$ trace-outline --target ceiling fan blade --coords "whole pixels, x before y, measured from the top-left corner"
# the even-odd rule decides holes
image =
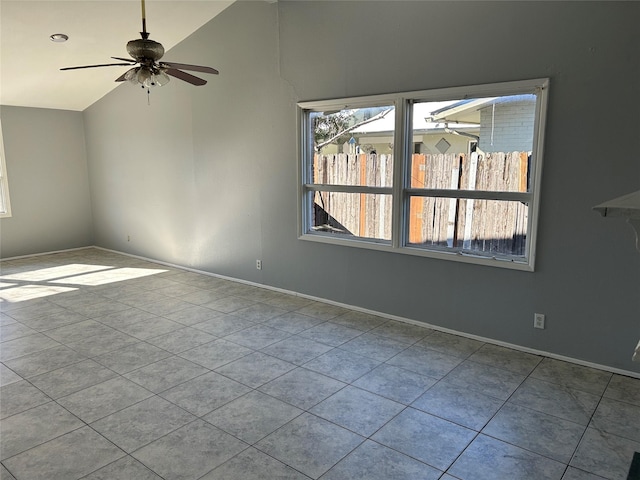
[[[117,60],[126,61],[132,63],[137,63],[136,60],[132,59],[123,58],[119,57],[110,57],[113,59]]]
[[[160,62],[160,66],[170,68],[176,69],[180,69],[212,74],[219,74],[218,70],[211,67],[195,65],[184,64],[180,63],[168,62]]]
[[[197,86],[201,86],[206,84],[207,82],[200,78],[173,68],[168,68],[164,71],[169,75],[187,82],[193,85]]]
[[[79,69],[94,68],[98,67],[115,66],[131,66],[131,64],[127,63],[128,64],[122,63],[112,63],[110,64],[101,64],[91,65],[72,67],[66,67],[59,69],[62,70],[72,70]]]

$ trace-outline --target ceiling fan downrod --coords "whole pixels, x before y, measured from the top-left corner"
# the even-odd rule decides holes
[[[149,34],[146,30],[146,17],[145,0],[141,0],[142,21],[142,32],[140,32],[142,39],[147,40],[149,36]]]

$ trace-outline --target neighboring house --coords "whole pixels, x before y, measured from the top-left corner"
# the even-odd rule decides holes
[[[414,104],[413,133],[414,153],[428,154],[449,153],[469,153],[477,148],[487,153],[498,152],[529,151],[531,146],[535,113],[535,97],[531,95],[516,95],[505,97],[491,97],[448,102],[430,102]],[[343,153],[362,153],[393,154],[393,112],[378,120],[366,124],[351,131],[351,137],[341,145],[331,144],[322,149],[321,154]]]
[[[480,127],[478,141],[478,148],[485,152],[500,152],[527,151],[531,149],[533,134],[533,127],[535,115],[535,95],[513,95],[511,96],[482,98],[461,101],[432,112],[428,120],[443,122],[451,129],[462,131],[467,130],[455,127],[455,122],[466,123],[477,123]]]

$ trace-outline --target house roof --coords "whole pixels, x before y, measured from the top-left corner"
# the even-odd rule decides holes
[[[440,121],[430,118],[433,112],[440,111],[444,112],[456,104],[461,103],[456,101],[446,101],[442,102],[422,102],[413,104],[413,132],[420,131],[428,132],[433,131],[441,131],[446,127],[444,119]],[[391,134],[394,129],[394,115],[390,113],[379,119],[361,126],[353,130],[354,134],[368,135],[373,134]],[[454,121],[456,129],[478,129],[480,118],[478,113],[476,121],[462,122]]]
[[[529,94],[523,95],[513,95],[502,97],[488,97],[459,100],[432,102],[418,102],[413,104],[413,132],[418,133],[426,133],[440,131],[445,131],[450,128],[456,130],[471,131],[478,130],[480,123],[480,110],[495,103],[502,103],[529,100],[533,96]],[[364,135],[379,134],[392,135],[395,119],[391,113],[377,120],[363,125],[353,130],[353,133]]]
[[[495,100],[499,97],[484,97],[486,98],[467,99],[451,103],[451,104],[430,112],[425,121],[437,122],[439,120],[446,122],[453,122],[480,123],[480,109]]]

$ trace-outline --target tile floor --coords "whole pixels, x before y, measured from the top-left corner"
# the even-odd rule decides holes
[[[2,479],[34,480],[269,479],[465,480],[504,479],[625,480],[634,452],[640,451],[640,380],[533,355],[276,292],[93,249],[1,262],[0,449]]]

